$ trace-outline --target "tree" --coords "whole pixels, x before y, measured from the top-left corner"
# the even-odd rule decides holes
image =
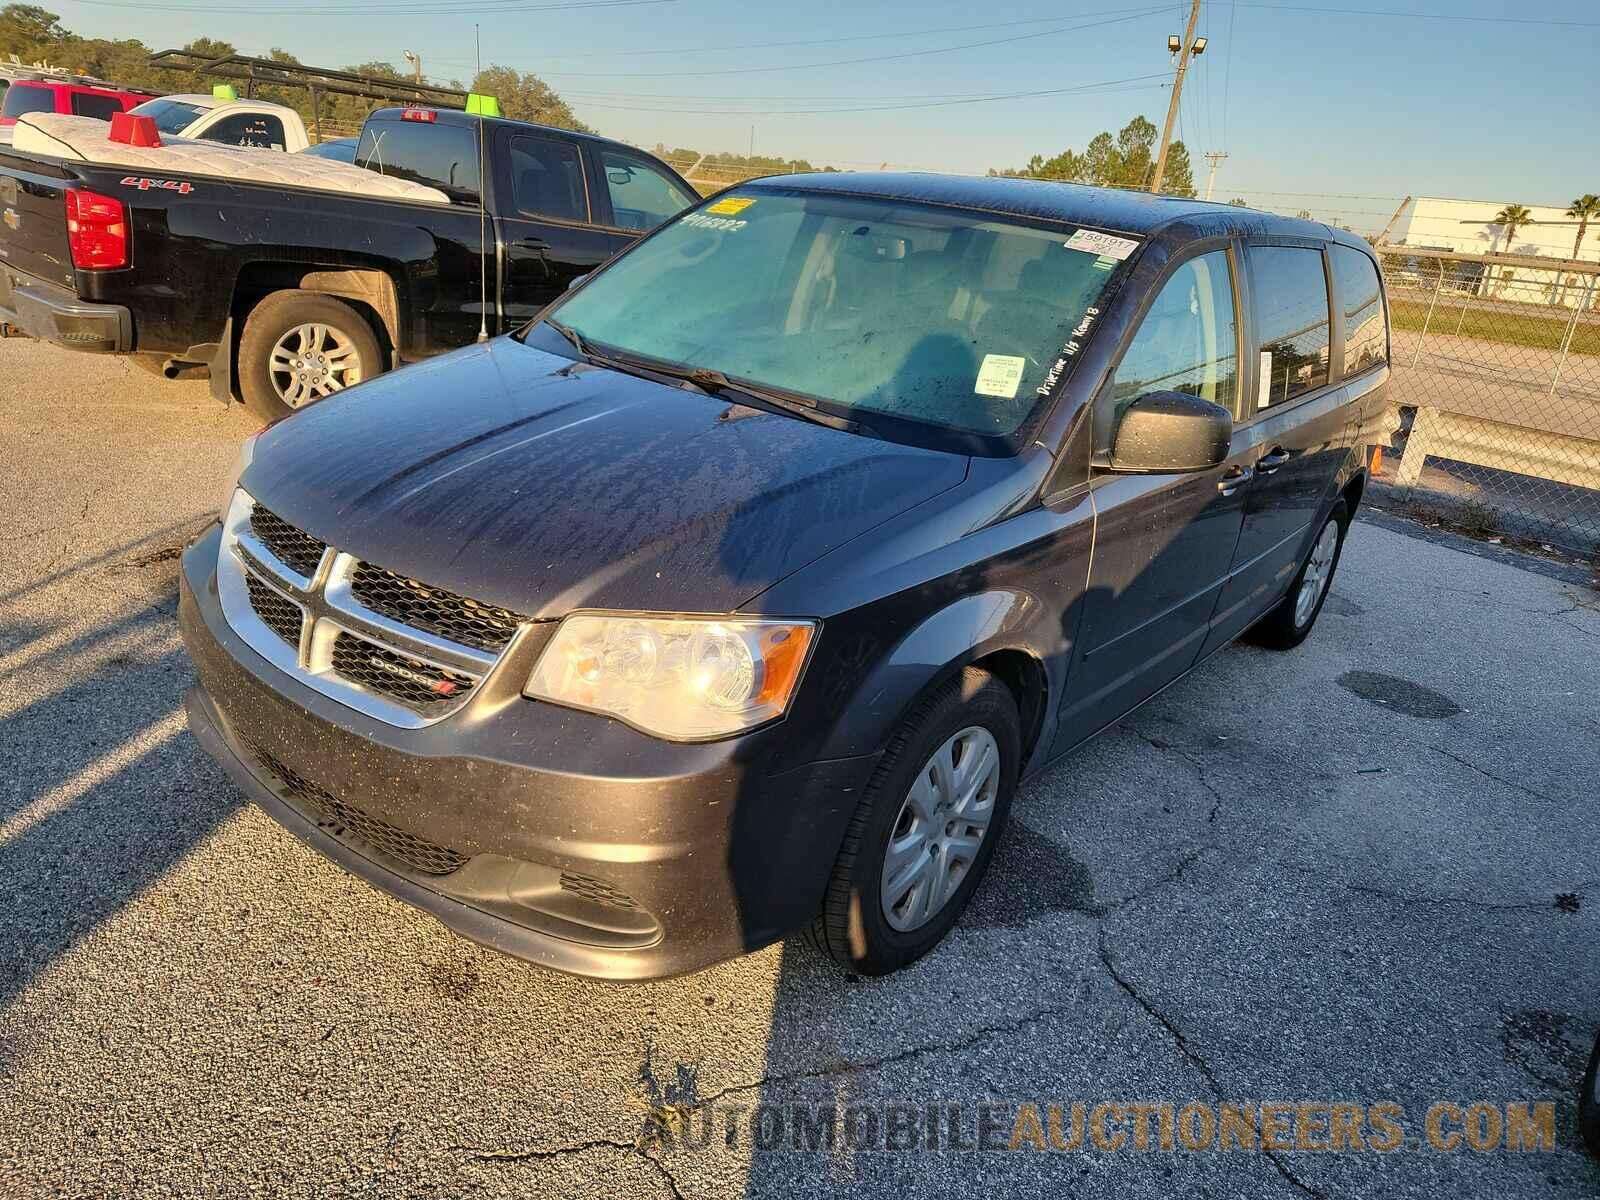
[[[1240,207],[1248,207],[1247,201],[1242,197],[1235,197],[1228,202],[1230,205]]]
[[[1580,257],[1582,244],[1586,235],[1589,222],[1600,217],[1600,195],[1592,194],[1585,194],[1572,202],[1565,215],[1578,220],[1578,228],[1574,245],[1573,256],[1575,260]]]
[[[6,56],[15,55],[24,62],[44,57],[48,51],[60,45],[69,36],[60,23],[57,15],[37,6],[22,4],[11,4],[0,10],[0,55]]]
[[[1492,223],[1499,225],[1504,232],[1506,251],[1510,253],[1517,230],[1532,221],[1532,215],[1529,209],[1519,204],[1513,204],[1503,207],[1495,216]]]
[[[1114,136],[1108,131],[1097,134],[1081,153],[1068,148],[1049,158],[1035,154],[1022,169],[1008,169],[995,173],[1010,176],[1026,175],[1030,177],[1136,189],[1147,188],[1154,172],[1158,132],[1154,124],[1138,115]],[[1163,190],[1167,194],[1191,197],[1195,195],[1192,166],[1186,146],[1180,141],[1170,145]]]
[[[502,113],[509,118],[583,132],[594,132],[575,115],[567,103],[546,83],[531,73],[522,73],[510,67],[490,66],[474,77],[471,92],[497,97]]]

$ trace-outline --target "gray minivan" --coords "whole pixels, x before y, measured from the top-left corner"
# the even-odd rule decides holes
[[[274,423],[247,445],[220,520],[185,552],[180,619],[200,679],[187,704],[193,731],[265,810],[335,861],[481,942],[558,969],[614,979],[689,971],[804,929],[848,970],[883,973],[915,961],[951,929],[988,865],[1017,786],[1242,635],[1287,650],[1311,633],[1367,480],[1367,442],[1386,421],[1389,333],[1379,264],[1361,239],[1323,225],[1222,205],[1016,179],[834,173],[766,179],[719,194],[659,228],[511,334],[359,386]]]

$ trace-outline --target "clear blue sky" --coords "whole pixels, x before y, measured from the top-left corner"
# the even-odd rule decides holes
[[[693,0],[531,12],[551,0],[503,0],[495,6],[428,0],[283,0],[255,5],[238,0],[44,1],[74,31],[177,46],[204,32],[255,53],[282,46],[308,63],[337,66],[419,50],[430,78],[471,77],[474,21],[481,25],[485,61],[533,71],[546,79],[597,130],[636,143],[747,151],[753,137],[758,151],[850,166],[892,165],[969,172],[1024,163],[1032,153],[1053,154],[1142,113],[1159,126],[1168,101],[1166,35],[1181,31],[1187,3],[1138,4],[1138,0],[1029,0],[989,7],[958,0],[828,0],[762,5],[746,0]],[[1600,113],[1600,9],[1578,0],[1535,0],[1519,5],[1476,0],[1307,0],[1250,4],[1208,0],[1200,26],[1211,41],[1185,85],[1181,129],[1204,189],[1206,149],[1230,152],[1218,176],[1217,199],[1242,194],[1264,207],[1305,208],[1363,229],[1380,226],[1402,193],[1563,205],[1579,192],[1600,191],[1595,114]],[[932,100],[1075,88],[1120,80],[1119,88],[929,107]],[[1590,23],[1587,27],[1370,15],[1350,9]]]

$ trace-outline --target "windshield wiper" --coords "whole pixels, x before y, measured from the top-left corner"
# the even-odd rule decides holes
[[[840,416],[822,410],[816,402],[801,396],[769,388],[746,380],[732,378],[713,368],[637,363],[645,369],[672,378],[681,379],[708,395],[733,400],[750,406],[770,409],[827,427],[855,433],[871,433],[871,428],[854,419]]]
[[[871,427],[857,420],[825,412],[815,402],[800,396],[771,389],[740,379],[735,379],[714,368],[694,367],[599,353],[580,332],[547,316],[542,322],[567,340],[588,362],[645,378],[662,377],[681,380],[704,394],[792,416],[831,428],[857,433],[875,435]]]

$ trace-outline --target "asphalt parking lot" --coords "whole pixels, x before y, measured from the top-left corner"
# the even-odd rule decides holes
[[[905,1195],[1590,1197],[1600,1190],[1600,1167],[1578,1151],[1573,1101],[1600,1004],[1600,591],[1366,521],[1355,527],[1318,632],[1290,655],[1233,647],[1022,792],[989,881],[946,946],[902,976],[851,981],[797,941],[683,979],[619,988],[549,974],[479,949],[320,860],[249,806],[183,730],[179,702],[191,676],[174,624],[177,549],[210,519],[249,416],[214,404],[203,383],[162,384],[125,363],[7,340],[0,345],[0,1194],[11,1196],[133,1194],[588,1196]],[[969,1148],[984,1103],[1003,1113],[1002,1146],[1019,1103],[1397,1103],[1406,1139],[1396,1151],[1085,1149],[1069,1151],[838,1147],[831,1154],[751,1135],[751,1113],[831,1103],[870,1112],[958,1108],[957,1134]],[[1556,1103],[1554,1150],[1432,1149],[1423,1114],[1437,1102]]]

